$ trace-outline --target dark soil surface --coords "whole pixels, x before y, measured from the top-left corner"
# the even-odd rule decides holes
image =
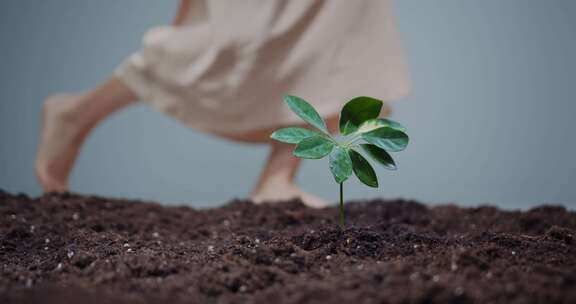
[[[256,206],[247,201],[234,201],[221,208],[201,210],[184,207],[165,207],[158,204],[69,194],[49,195],[34,199],[21,195],[16,196],[0,191],[0,303],[105,303],[365,303],[576,303],[576,214],[560,206],[542,206],[525,212],[503,211],[493,207],[461,208],[452,205],[433,207],[404,200],[353,202],[346,204],[347,228],[342,230],[336,225],[337,209],[311,210],[295,200],[275,206]]]

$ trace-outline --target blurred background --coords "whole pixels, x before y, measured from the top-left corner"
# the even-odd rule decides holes
[[[574,209],[576,205],[576,90],[576,0],[449,0],[433,1],[404,0],[395,2],[395,9],[409,62],[413,84],[412,95],[393,104],[393,117],[408,126],[412,146],[396,156],[399,171],[378,170],[381,188],[373,189],[361,185],[352,178],[345,195],[347,200],[380,197],[417,199],[427,203],[455,203],[466,205],[489,203],[506,208],[525,208],[544,203],[560,203]],[[170,23],[176,10],[177,0],[50,0],[1,0],[0,5],[0,189],[36,195],[41,193],[32,173],[39,125],[38,119],[43,100],[48,94],[64,91],[83,92],[103,80],[125,58],[139,48],[142,34],[151,27]],[[75,192],[160,201],[169,204],[188,204],[199,207],[217,206],[233,198],[246,197],[255,181],[267,154],[266,146],[243,145],[222,140],[186,127],[142,104],[112,115],[89,137],[71,178],[71,187]],[[297,180],[304,189],[335,202],[339,191],[325,161],[305,161]]]

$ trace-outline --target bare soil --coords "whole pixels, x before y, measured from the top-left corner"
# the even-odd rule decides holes
[[[576,214],[560,206],[541,206],[524,212],[500,210],[494,207],[462,208],[451,205],[432,207],[416,202],[403,200],[351,202],[346,205],[347,227],[343,230],[337,226],[337,208],[315,210],[304,207],[297,199],[276,206],[252,204],[248,201],[237,200],[217,209],[197,210],[187,207],[168,207],[153,203],[68,194],[52,194],[34,198],[0,192],[0,303],[172,303],[550,303],[576,303]]]

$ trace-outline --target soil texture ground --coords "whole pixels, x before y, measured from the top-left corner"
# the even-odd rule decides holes
[[[248,201],[237,200],[215,209],[198,210],[187,207],[169,207],[154,203],[69,194],[50,194],[35,198],[0,191],[0,303],[171,303],[493,303],[576,303],[576,213],[561,206],[545,205],[525,211],[505,211],[489,206],[462,208],[452,205],[430,207],[417,202],[401,200],[349,202],[346,206],[346,228],[337,227],[338,211],[335,207],[318,210],[306,208],[297,199],[276,205],[255,205]]]

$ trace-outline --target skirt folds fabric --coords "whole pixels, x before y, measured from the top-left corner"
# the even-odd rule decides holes
[[[115,75],[146,103],[191,127],[214,133],[244,133],[302,122],[282,103],[282,95],[288,94],[300,96],[307,100],[325,117],[337,115],[342,105],[351,98],[362,95],[371,96],[388,101],[395,100],[407,94],[409,87],[408,73],[390,2],[386,0],[367,0],[359,1],[337,0],[293,1],[271,0],[247,0],[242,1],[198,0],[191,7],[189,22],[181,26],[163,26],[152,29],[144,35],[142,49],[125,60],[115,71]]]

